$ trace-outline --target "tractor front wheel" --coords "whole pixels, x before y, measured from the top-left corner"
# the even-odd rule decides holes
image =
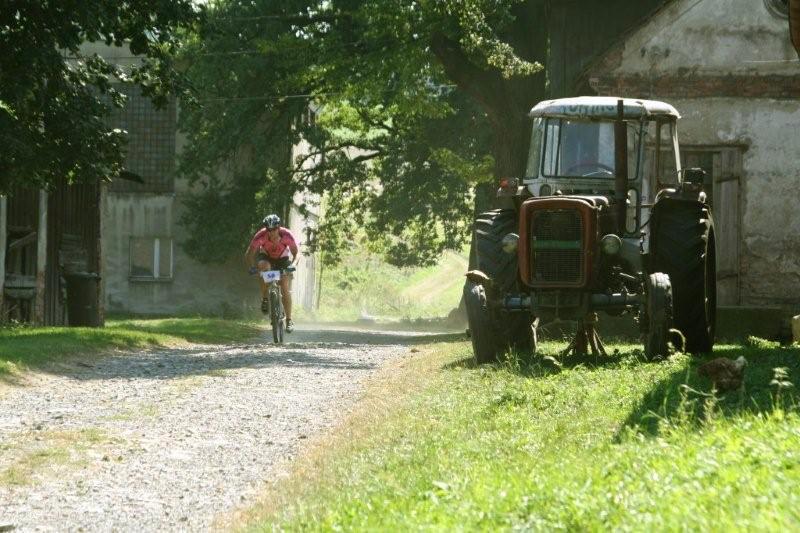
[[[491,300],[492,296],[501,297],[508,293],[517,293],[517,255],[503,252],[502,238],[506,235],[517,230],[517,218],[514,210],[494,210],[480,214],[475,221],[473,245],[475,268],[488,276],[491,280],[491,287],[486,287],[469,280],[465,283],[464,294],[469,326],[476,362],[480,364],[495,362],[506,350],[511,349],[521,352],[531,352],[535,347],[535,333],[532,326],[533,320],[529,313],[521,312],[510,313],[497,308]]]
[[[665,358],[669,355],[669,348],[668,344],[672,319],[673,310],[671,285],[669,277],[663,273],[656,273],[648,276],[646,283],[646,305],[647,333],[645,339],[645,356],[649,361]]]

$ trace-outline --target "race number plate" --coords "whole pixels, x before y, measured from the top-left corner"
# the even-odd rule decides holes
[[[261,273],[263,280],[268,283],[274,281],[280,280],[281,276],[281,272],[276,270],[277,271],[265,271]]]

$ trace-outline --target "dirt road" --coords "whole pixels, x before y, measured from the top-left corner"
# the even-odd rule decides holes
[[[247,504],[266,484],[285,473],[289,462],[308,438],[332,426],[357,399],[364,379],[388,360],[408,354],[410,345],[423,339],[421,334],[340,330],[298,331],[290,337],[293,342],[277,348],[266,341],[243,345],[154,351],[73,362],[34,375],[25,386],[12,388],[0,400],[0,526],[14,526],[16,531],[121,531],[208,530],[217,516]]]

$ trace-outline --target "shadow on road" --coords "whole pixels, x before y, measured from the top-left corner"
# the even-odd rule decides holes
[[[379,365],[379,359],[369,357],[370,348],[387,348],[463,340],[464,333],[439,333],[404,331],[378,331],[356,328],[305,325],[286,335],[288,342],[282,345],[273,344],[270,330],[265,331],[258,340],[217,346],[197,346],[186,348],[160,348],[117,354],[107,357],[91,357],[70,356],[62,360],[33,366],[39,372],[62,375],[78,380],[126,379],[169,380],[193,376],[218,375],[228,370],[265,368],[270,367],[336,369],[372,369]],[[25,386],[24,380],[8,379],[3,382],[13,386]]]

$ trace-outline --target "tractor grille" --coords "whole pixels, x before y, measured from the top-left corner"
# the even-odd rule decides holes
[[[534,212],[531,221],[531,251],[533,283],[578,283],[582,280],[583,262],[583,221],[580,212],[574,209],[545,209]]]

